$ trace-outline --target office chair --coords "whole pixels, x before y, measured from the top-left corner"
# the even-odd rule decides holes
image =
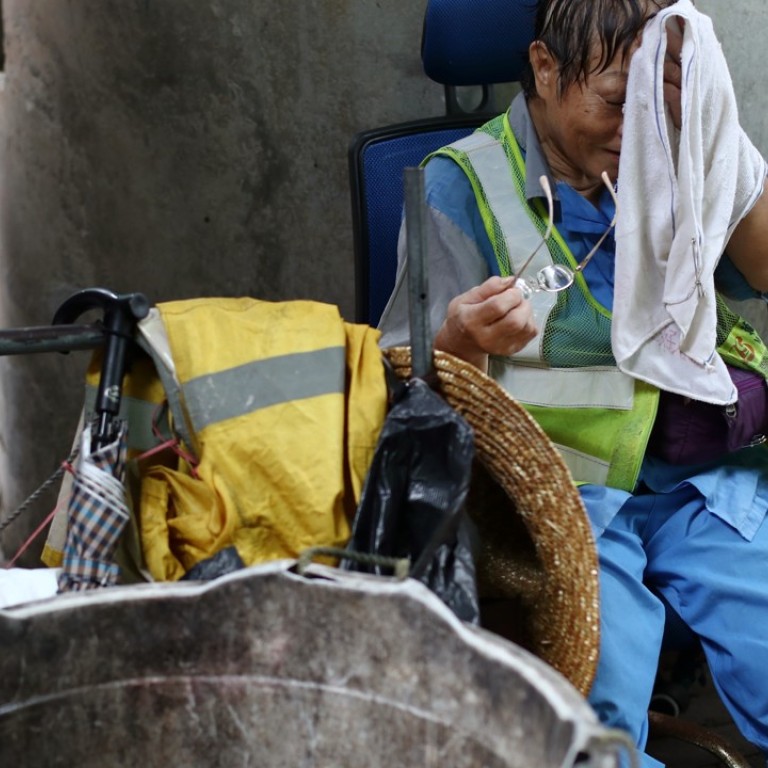
[[[397,260],[397,243],[404,201],[404,185],[403,172],[406,167],[418,166],[427,154],[467,135],[489,118],[473,114],[430,118],[392,125],[358,133],[349,149],[350,183],[352,192],[355,265],[355,321],[376,327],[394,286]]]
[[[363,131],[354,137],[349,149],[349,161],[355,260],[355,321],[376,326],[395,283],[397,240],[403,206],[403,168],[420,164],[427,154],[470,133],[497,113],[491,109],[494,85],[518,81],[527,59],[528,40],[532,37],[536,0],[519,0],[515,2],[447,0],[427,2],[422,38],[422,59],[426,76],[445,87],[446,114]],[[467,110],[461,106],[461,87],[479,88],[481,92],[474,108]]]
[[[445,88],[446,114],[364,131],[355,136],[349,148],[349,161],[355,261],[355,321],[376,326],[394,286],[397,260],[397,242],[403,207],[403,171],[405,167],[418,165],[428,153],[466,135],[497,113],[488,111],[493,85],[518,82],[527,62],[528,47],[533,35],[538,0],[427,0],[422,33],[421,54],[425,75]],[[663,713],[651,712],[651,736],[678,738],[710,752],[731,768],[749,768],[749,764],[733,746],[716,734],[693,723],[686,723]],[[459,89],[468,86],[482,88],[482,97],[477,108],[468,113],[460,106]],[[675,616],[669,616],[670,625],[681,621]]]

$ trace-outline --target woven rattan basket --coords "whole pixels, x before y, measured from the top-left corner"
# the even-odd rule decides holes
[[[450,405],[463,415],[474,431],[477,458],[468,499],[468,511],[478,528],[481,542],[478,577],[483,625],[522,645],[563,674],[581,692],[586,695],[594,678],[598,656],[599,634],[597,556],[591,529],[580,497],[568,469],[553,444],[525,409],[494,381],[473,366],[450,355],[436,351],[434,361],[440,391]],[[410,347],[396,347],[384,351],[399,378],[411,378]]]

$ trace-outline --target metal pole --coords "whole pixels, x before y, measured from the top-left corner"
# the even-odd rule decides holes
[[[90,325],[45,326],[0,330],[0,356],[52,352],[64,352],[94,349],[104,344],[105,338],[104,329],[95,324]]]
[[[407,256],[410,330],[412,358],[412,375],[417,378],[426,378],[433,370],[432,352],[433,342],[428,303],[426,204],[424,188],[424,171],[420,168],[409,167],[404,169],[404,191],[407,243]]]

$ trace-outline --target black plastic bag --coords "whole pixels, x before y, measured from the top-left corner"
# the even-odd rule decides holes
[[[179,580],[200,581],[208,581],[244,568],[245,564],[234,546],[230,546],[220,550],[212,556],[195,564]]]
[[[390,411],[384,424],[356,514],[348,550],[356,552],[411,560],[410,576],[421,581],[463,620],[475,624],[480,623],[473,551],[473,527],[463,507],[470,483],[474,450],[473,433],[468,423],[421,379],[415,378],[405,383],[399,382]],[[341,567],[353,571],[383,574],[384,568],[343,559]]]

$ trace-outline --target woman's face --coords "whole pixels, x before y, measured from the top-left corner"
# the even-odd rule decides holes
[[[564,161],[570,164],[574,173],[580,173],[589,178],[598,179],[604,170],[614,182],[617,176],[623,129],[623,108],[626,94],[627,70],[620,54],[603,72],[590,74],[585,82],[572,84],[563,94],[559,103],[552,104],[553,122],[553,139]]]
[[[534,100],[531,111],[544,152],[555,176],[569,183],[578,190],[588,192],[592,187],[601,188],[600,175],[605,170],[614,182],[617,178],[623,126],[623,106],[625,98],[630,54],[638,47],[637,43],[626,57],[620,53],[600,72],[592,71],[584,81],[573,83],[560,93],[556,62],[551,62],[552,71],[543,70],[541,82],[537,79],[538,98]],[[593,56],[594,70],[599,64],[599,52]]]

